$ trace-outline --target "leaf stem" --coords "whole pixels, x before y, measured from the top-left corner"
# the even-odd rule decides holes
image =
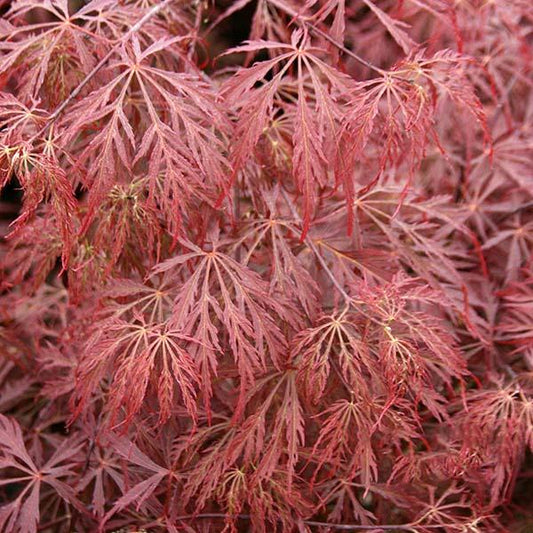
[[[386,73],[384,70],[374,65],[356,53],[348,49],[342,44],[308,20],[304,19],[298,12],[290,8],[286,5],[275,1],[271,1],[274,5],[298,21],[312,32],[327,40],[331,44],[347,55],[368,68],[382,75]]]

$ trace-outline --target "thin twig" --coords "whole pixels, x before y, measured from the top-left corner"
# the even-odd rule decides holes
[[[332,37],[328,34],[313,24],[304,21],[311,31],[322,37],[332,44],[341,51],[355,60],[361,64],[374,71],[382,75],[386,74],[386,71],[374,65],[357,54],[347,48],[342,44],[337,41]]]
[[[313,521],[309,520],[305,520],[303,521],[306,525],[320,527],[326,527],[330,529],[349,531],[367,531],[369,530],[380,531],[378,530],[391,532],[396,531],[403,531],[416,532],[416,529],[409,525],[394,525],[390,524],[382,525],[361,525],[343,524],[339,524],[328,522]]]
[[[354,52],[345,47],[344,44],[339,42],[335,39],[308,20],[302,17],[300,13],[290,8],[284,4],[280,4],[274,0],[272,2],[272,4],[292,17],[306,27],[308,30],[325,39],[341,51],[366,67],[382,75],[386,73],[384,70],[374,65]]]
[[[196,7],[195,21],[194,24],[194,36],[189,45],[189,48],[187,56],[189,62],[192,62],[196,48],[196,46],[198,39],[199,32],[202,24],[202,0],[196,0],[193,5]]]
[[[310,238],[306,237],[303,240],[306,245],[310,248],[317,258],[320,264],[336,288],[342,296],[348,305],[352,303],[353,299],[348,294],[340,284],[322,256],[314,242]],[[302,221],[292,201],[285,190],[281,187],[281,193],[290,210],[293,217],[296,221],[297,220],[301,225]]]
[[[505,106],[505,102],[509,100],[509,95],[519,78],[519,74],[515,74],[511,79],[505,88],[505,92],[502,93],[495,109],[493,116],[491,117],[489,126],[493,129],[497,121]]]
[[[373,525],[351,524],[342,524],[327,522],[308,520],[301,520],[302,523],[309,526],[322,527],[326,527],[330,529],[345,531],[361,531],[378,530],[391,532],[398,531],[407,531],[413,533],[417,532],[418,528],[416,523],[400,524],[387,524],[383,525],[377,524]],[[176,521],[198,520],[207,519],[225,519],[229,518],[243,520],[250,520],[251,516],[247,514],[230,515],[222,513],[203,513],[197,514],[184,515],[176,517]],[[444,528],[449,524],[429,524],[422,526],[426,529],[440,529]]]

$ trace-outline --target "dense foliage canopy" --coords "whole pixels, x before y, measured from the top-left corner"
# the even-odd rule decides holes
[[[529,531],[533,505],[533,2],[519,0],[0,0],[0,277],[0,530],[7,532],[245,531],[316,532],[348,531],[434,533]]]

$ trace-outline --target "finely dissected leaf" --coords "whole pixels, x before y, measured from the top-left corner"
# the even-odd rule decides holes
[[[108,265],[108,270],[112,269],[119,261],[122,256],[125,268],[129,262],[132,269],[141,269],[145,254],[150,254],[155,258],[160,245],[163,229],[156,207],[146,197],[147,180],[137,180],[126,186],[115,185],[100,206],[93,225],[94,233],[93,245],[97,253],[106,254]]]
[[[378,359],[383,368],[385,381],[390,386],[410,389],[415,397],[426,404],[436,417],[442,410],[434,402],[434,386],[427,387],[428,381],[435,383],[435,379],[443,383],[450,383],[453,378],[460,379],[467,373],[465,363],[443,321],[430,313],[417,310],[417,306],[426,306],[430,309],[434,306],[438,306],[441,295],[410,280],[406,280],[399,285],[391,284],[379,291],[368,292],[366,287],[360,294],[361,301],[373,315],[373,322],[376,326],[374,337],[371,324],[368,340],[374,348]]]
[[[16,67],[23,69],[24,74],[18,80],[19,89],[18,94],[26,103],[35,100],[44,92],[48,105],[60,102],[91,69],[95,63],[94,50],[106,43],[99,35],[89,33],[93,39],[88,40],[83,25],[89,14],[100,2],[89,2],[85,8],[77,12],[74,18],[70,16],[67,2],[59,0],[46,0],[39,3],[38,7],[45,10],[50,16],[49,21],[12,27],[5,32],[0,32],[0,49],[4,53],[0,63],[0,74]],[[17,22],[38,6],[33,2],[20,2],[14,2],[8,16],[13,22]]]
[[[322,317],[316,326],[303,331],[298,334],[291,349],[294,358],[298,366],[298,377],[303,383],[307,396],[316,402],[323,396],[332,365],[341,372],[344,380],[353,390],[366,389],[366,376],[363,367],[362,359],[369,358],[368,349],[353,317],[345,309],[342,313]]]
[[[339,466],[348,466],[347,470],[353,475],[358,467],[362,469],[362,480],[367,485],[377,478],[377,464],[371,443],[373,428],[372,409],[368,410],[364,400],[354,401],[340,400],[321,414],[326,417],[322,426],[319,437],[315,444],[315,451],[324,446],[320,454],[320,461],[316,469],[320,469],[323,463],[331,461]],[[357,448],[352,451],[353,441],[353,436],[357,437]]]
[[[280,403],[274,418],[274,424],[268,435],[269,441],[258,463],[256,475],[259,479],[269,479],[275,471],[284,456],[286,456],[285,468],[287,473],[287,480],[289,492],[292,488],[292,484],[301,448],[305,443],[305,425],[302,405],[299,398],[296,383],[296,376],[293,370],[282,376],[278,385],[274,390],[279,388],[281,396]],[[270,406],[268,401],[261,406],[262,418],[266,418],[266,411]],[[242,425],[246,426],[246,422]]]
[[[218,369],[217,359],[228,349],[237,366],[241,382],[241,393],[238,411],[243,408],[245,390],[254,383],[256,374],[266,371],[268,361],[277,366],[281,366],[283,353],[287,344],[282,331],[276,321],[280,319],[291,321],[279,299],[270,296],[267,284],[254,272],[217,249],[217,244],[213,243],[213,250],[207,252],[191,243],[183,242],[186,252],[156,266],[154,273],[173,271],[182,284],[175,299],[171,323],[181,326],[186,334],[198,340],[194,355],[202,376],[202,387],[207,400],[211,395],[211,382]],[[189,264],[193,272],[182,279]]]
[[[481,469],[490,489],[490,498],[493,503],[500,502],[510,493],[516,471],[527,448],[533,449],[533,404],[531,394],[531,379],[525,379],[524,383],[512,382],[508,385],[486,390],[472,392],[467,398],[468,411],[459,418],[465,431],[459,437],[466,449],[470,451],[476,448]],[[499,457],[498,461],[494,462],[494,457]]]
[[[240,72],[224,86],[222,94],[238,108],[237,132],[241,132],[242,140],[234,148],[233,159],[236,170],[241,167],[270,121],[274,119],[274,96],[280,89],[283,77],[291,69],[296,69],[296,79],[293,84],[297,99],[296,108],[291,112],[294,116],[293,148],[293,177],[299,191],[304,196],[304,214],[303,235],[307,234],[316,202],[317,191],[332,181],[328,171],[341,158],[338,145],[339,128],[342,111],[336,100],[346,98],[356,85],[349,77],[334,69],[319,58],[321,50],[311,46],[307,34],[297,31],[292,34],[291,45],[269,41],[252,41],[231,51],[236,52],[249,52],[264,49],[281,51],[275,58],[254,65]],[[273,71],[273,79],[263,84],[260,98],[256,98],[251,91],[255,83],[262,82],[269,71]],[[346,195],[350,196],[351,188],[347,185]],[[249,105],[243,105],[247,100]]]
[[[77,152],[79,164],[83,163],[86,169],[83,185],[90,189],[89,210],[90,218],[101,201],[124,176],[124,171],[131,172],[133,168],[141,168],[146,174],[148,179],[144,189],[150,200],[158,203],[166,213],[171,233],[177,233],[185,206],[191,199],[214,200],[217,191],[226,186],[226,160],[224,156],[224,140],[211,125],[215,125],[220,133],[227,129],[227,123],[208,84],[201,80],[198,74],[170,71],[151,65],[151,58],[162,49],[173,44],[177,39],[160,40],[143,50],[137,41],[119,48],[119,59],[110,68],[110,74],[116,74],[107,84],[89,94],[74,106],[70,120],[66,121],[63,142],[70,152]],[[85,142],[80,134],[90,128],[98,128],[98,133]],[[144,119],[141,126],[134,122],[128,109],[131,104],[136,113]]]
[[[429,383],[436,379],[444,383],[451,383],[452,378],[461,379],[466,372],[464,360],[454,347],[454,341],[434,316],[411,309],[412,305],[426,304],[433,305],[437,304],[437,295],[423,288],[417,288],[410,280],[403,284],[404,294],[396,293],[397,286],[393,285],[369,292],[364,288],[359,289],[357,299],[361,308],[361,315],[345,310],[340,314],[322,318],[321,323],[316,327],[299,334],[293,348],[293,356],[299,367],[299,378],[303,383],[308,395],[316,402],[322,397],[333,367],[346,390],[366,397],[371,395],[371,385],[381,391],[388,391],[392,398],[410,394],[425,404],[436,417],[445,415],[441,403],[443,399]]]
[[[464,65],[470,59],[446,49],[428,57],[421,51],[401,61],[388,71],[382,71],[378,77],[359,83],[347,111],[349,115],[343,126],[343,152],[347,151],[347,158],[342,163],[340,171],[344,174],[352,171],[352,167],[361,156],[372,135],[376,135],[383,145],[379,161],[378,171],[382,171],[386,166],[405,164],[411,173],[419,167],[431,141],[442,150],[435,128],[439,99],[451,99],[460,109],[471,114],[483,132],[485,144],[491,144],[483,107],[470,80],[464,75]]]
[[[313,316],[316,310],[318,287],[295,250],[297,244],[294,238],[299,232],[298,226],[280,216],[276,216],[275,208],[276,192],[274,196],[266,196],[267,204],[271,212],[269,217],[254,219],[243,228],[243,233],[238,245],[244,248],[242,260],[245,265],[261,264],[265,253],[269,254],[271,264],[270,269],[270,286],[271,292],[293,298],[300,303],[302,307],[309,316]]]
[[[215,493],[232,514],[238,512],[246,501],[264,520],[275,503],[268,494],[267,487],[286,498],[277,504],[282,506],[294,502],[299,506],[306,503],[299,500],[293,486],[299,481],[296,470],[305,437],[305,424],[302,405],[299,398],[294,371],[290,370],[283,373],[271,374],[260,380],[250,391],[247,404],[253,403],[254,396],[259,402],[238,426],[229,427],[227,422],[211,426],[180,447],[181,453],[190,455],[195,462],[185,488],[184,498],[195,501],[198,510]],[[194,454],[207,443],[210,444],[197,459]]]
[[[109,499],[105,497],[111,493],[110,485],[117,488],[124,494],[125,490],[122,475],[122,465],[118,459],[117,455],[111,449],[95,446],[94,451],[94,462],[91,462],[87,471],[80,480],[78,488],[81,492],[92,485],[92,502],[96,515],[100,518],[104,517],[106,507],[110,504]]]
[[[140,315],[135,320],[128,322],[119,318],[112,318],[103,322],[86,344],[78,371],[77,380],[78,411],[82,410],[90,395],[95,392],[101,381],[111,375],[108,406],[113,422],[124,412],[126,423],[141,409],[148,387],[156,389],[159,406],[159,422],[165,422],[170,417],[174,403],[175,389],[177,387],[182,400],[192,417],[196,419],[196,390],[200,383],[195,362],[188,352],[187,345],[194,343],[194,339],[167,323],[159,324],[147,324]]]
[[[16,177],[24,192],[22,211],[13,223],[15,227],[10,235],[15,235],[19,231],[24,231],[28,223],[32,221],[39,206],[45,203],[53,214],[62,239],[62,257],[64,265],[68,262],[75,230],[74,221],[77,210],[77,205],[71,184],[57,157],[55,140],[49,137],[43,147],[36,147],[25,139],[26,135],[34,134],[47,120],[47,114],[35,105],[27,106],[12,96],[0,94],[0,119],[4,123],[0,135],[0,190]]]

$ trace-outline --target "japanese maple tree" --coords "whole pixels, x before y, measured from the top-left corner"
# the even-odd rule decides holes
[[[523,0],[0,0],[0,523],[1,532],[253,531],[310,532],[350,531],[432,533],[527,531],[533,520],[533,26],[533,2]]]

